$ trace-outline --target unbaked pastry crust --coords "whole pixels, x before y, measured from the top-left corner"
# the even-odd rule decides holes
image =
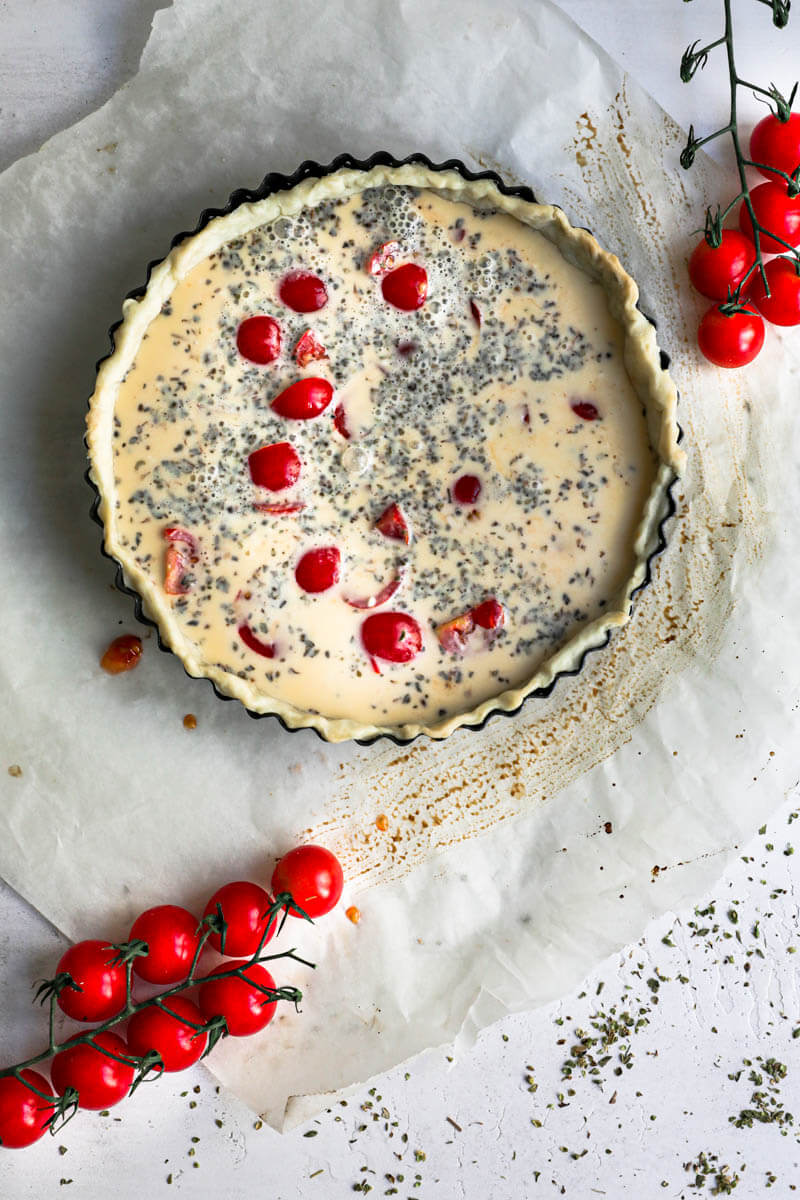
[[[313,728],[328,741],[369,740],[387,733],[404,742],[422,734],[441,739],[462,726],[475,726],[497,711],[514,712],[531,693],[549,688],[557,676],[578,669],[587,651],[604,645],[610,632],[625,625],[631,617],[633,595],[646,580],[649,559],[659,545],[661,523],[670,511],[668,489],[685,464],[676,417],[677,391],[667,371],[662,368],[654,328],[637,307],[638,287],[614,255],[602,249],[589,232],[571,226],[562,210],[504,194],[491,179],[467,180],[454,170],[434,170],[416,162],[365,170],[346,168],[304,182],[211,220],[204,229],[175,247],[153,270],[145,293],[138,299],[126,299],[112,354],[100,365],[87,419],[90,476],[99,494],[98,514],[105,529],[105,551],[121,565],[125,583],[141,597],[145,615],[157,623],[162,640],[180,659],[190,676],[210,679],[222,694],[239,699],[251,713],[278,715],[289,729]],[[133,362],[145,332],[179,281],[195,266],[226,243],[280,217],[294,215],[302,209],[389,183],[446,192],[450,197],[479,207],[488,205],[509,214],[547,237],[567,259],[604,287],[610,310],[624,331],[624,363],[631,382],[646,409],[649,438],[659,464],[634,542],[635,567],[605,614],[590,623],[551,656],[525,684],[488,699],[469,711],[452,714],[429,725],[413,723],[382,727],[304,712],[282,700],[265,695],[244,679],[202,663],[195,649],[178,629],[165,593],[139,568],[119,542],[114,501],[113,417],[118,388]]]

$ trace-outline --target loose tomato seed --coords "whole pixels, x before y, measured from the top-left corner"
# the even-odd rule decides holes
[[[140,638],[134,635],[123,635],[112,641],[100,659],[100,664],[103,670],[113,675],[128,671],[136,667],[140,663],[142,652],[142,643]]]
[[[375,825],[380,831],[385,832],[388,828],[389,824],[388,817],[384,814],[380,814],[375,821]]]
[[[361,919],[361,913],[358,907],[354,906],[351,906],[346,909],[346,917],[354,924],[358,924]]]
[[[593,421],[599,418],[599,412],[595,405],[588,401],[575,401],[571,403],[571,408],[574,413],[583,420],[588,421]]]
[[[188,730],[194,730],[197,726],[197,719],[194,714],[188,713],[183,718],[183,726]]]

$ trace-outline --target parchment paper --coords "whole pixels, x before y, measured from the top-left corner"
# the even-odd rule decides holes
[[[794,604],[798,533],[797,339],[775,335],[754,367],[730,375],[700,363],[692,340],[699,310],[685,282],[686,235],[701,223],[705,204],[732,192],[734,180],[701,156],[688,177],[676,165],[683,136],[664,113],[559,11],[547,3],[403,0],[321,5],[305,0],[181,0],[158,16],[137,77],[98,112],[0,176],[0,276],[6,284],[0,324],[2,626],[0,630],[0,873],[70,937],[123,936],[134,913],[158,901],[199,905],[229,877],[268,879],[274,858],[299,838],[322,840],[340,855],[363,921],[355,927],[339,912],[283,943],[298,945],[320,965],[277,972],[306,990],[303,1015],[286,1012],[263,1037],[219,1045],[208,1065],[224,1082],[278,1127],[321,1107],[327,1094],[443,1041],[461,1043],[504,1012],[538,1005],[565,991],[604,956],[639,934],[650,917],[696,896],[796,781],[800,639]],[[478,161],[526,182],[594,231],[639,280],[680,387],[689,464],[668,546],[627,630],[548,700],[531,702],[520,716],[434,744],[329,747],[223,704],[147,640],[144,663],[131,676],[109,679],[96,662],[118,627],[133,628],[131,601],[117,594],[88,514],[81,427],[94,369],[122,296],[200,211],[272,170],[290,171],[303,159],[378,148]],[[197,714],[197,730],[181,726],[186,712]]]

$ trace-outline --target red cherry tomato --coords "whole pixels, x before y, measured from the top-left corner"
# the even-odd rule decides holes
[[[124,965],[114,965],[113,961],[118,952],[108,943],[98,940],[86,940],[78,943],[66,951],[57,965],[57,973],[67,972],[77,987],[68,986],[59,993],[57,1001],[60,1009],[75,1020],[91,1022],[102,1022],[117,1014],[124,1007],[126,1000],[126,971]]]
[[[427,272],[423,267],[413,263],[408,263],[391,271],[382,277],[381,288],[384,299],[393,306],[404,311],[412,311],[421,307],[427,298],[428,282]]]
[[[236,881],[223,886],[215,892],[205,907],[204,916],[217,911],[218,904],[227,924],[223,948],[220,935],[213,933],[208,940],[217,951],[231,957],[252,956],[258,947],[267,924],[267,912],[272,902],[267,892],[257,884],[247,881]],[[274,918],[270,924],[265,943],[271,939],[275,929]]]
[[[279,323],[270,316],[261,315],[245,319],[238,327],[236,338],[237,347],[241,355],[250,361],[260,365],[268,364],[279,357],[281,346],[281,333]]]
[[[10,1076],[0,1079],[0,1146],[5,1149],[23,1148],[37,1141],[45,1131],[48,1120],[54,1107],[15,1077]],[[37,1072],[25,1068],[21,1073],[22,1079],[46,1094],[51,1094],[52,1089],[47,1079]]]
[[[422,650],[422,634],[417,621],[409,615],[401,612],[385,612],[374,614],[366,618],[361,627],[362,642],[367,653],[371,656],[395,663],[404,663],[413,659]]]
[[[324,307],[328,299],[328,294],[324,283],[320,278],[311,273],[298,270],[289,273],[282,280],[279,286],[279,296],[282,302],[288,307],[299,313],[306,313],[316,311]]]
[[[711,299],[726,300],[729,293],[733,293],[755,259],[755,250],[752,240],[737,230],[724,229],[720,246],[713,248],[703,239],[695,248],[690,258],[688,267],[690,279],[696,290]]]
[[[791,113],[787,121],[782,123],[773,113],[766,116],[755,127],[750,138],[750,155],[752,160],[776,168],[790,175],[800,163],[800,113]],[[762,175],[775,182],[776,176],[770,172],[759,168]]]
[[[800,246],[800,196],[788,197],[785,184],[763,183],[751,191],[751,200],[758,223],[775,235],[761,234],[761,248],[763,252],[771,254],[781,254],[786,248],[785,242],[792,247]],[[753,238],[753,225],[744,200],[739,211],[739,227],[748,237]],[[777,236],[783,239],[783,243],[776,240]]]
[[[268,998],[260,988],[275,989],[275,981],[268,971],[258,963],[246,968],[244,979],[238,976],[230,976],[220,979],[213,978],[220,972],[238,966],[245,967],[245,961],[226,963],[215,969],[201,986],[198,997],[198,1003],[206,1020],[220,1015],[224,1017],[230,1035],[236,1037],[248,1036],[260,1031],[272,1020],[277,1002]]]
[[[54,1057],[51,1068],[52,1081],[56,1092],[62,1096],[70,1086],[79,1092],[79,1108],[97,1110],[108,1108],[118,1103],[128,1094],[134,1078],[134,1064],[128,1065],[108,1056],[91,1044],[85,1043],[65,1049]],[[125,1057],[128,1053],[128,1047],[123,1039],[109,1030],[96,1035],[95,1042],[118,1056]]]
[[[326,848],[316,845],[302,845],[290,851],[279,860],[272,875],[271,886],[274,894],[288,892],[307,915],[313,918],[327,914],[334,908],[340,899],[343,887],[343,872],[337,858]]]
[[[197,919],[187,910],[179,906],[164,905],[154,907],[142,913],[132,925],[128,940],[138,939],[147,943],[150,952],[133,960],[133,971],[141,978],[149,982],[161,984],[177,983],[188,976],[200,938]]]
[[[382,535],[390,539],[409,543],[409,528],[405,517],[399,506],[393,501],[376,520],[375,527]]]
[[[570,406],[573,412],[581,419],[585,421],[593,421],[599,418],[599,412],[596,406],[592,402],[581,400],[574,400]]]
[[[205,1018],[198,1006],[178,994],[167,998],[163,1001],[170,1013],[154,1006],[141,1009],[132,1016],[128,1025],[127,1038],[129,1051],[133,1054],[142,1057],[152,1050],[156,1050],[161,1057],[164,1071],[171,1072],[186,1069],[199,1059],[204,1052],[208,1041],[208,1033],[198,1031],[193,1026],[205,1024]]]
[[[734,368],[746,365],[755,359],[763,345],[765,334],[763,319],[757,314],[742,312],[727,315],[720,311],[720,305],[713,305],[702,318],[698,331],[698,344],[705,357],[716,365],[727,368]]]
[[[505,621],[505,608],[495,597],[491,597],[472,609],[471,614],[475,624],[486,629],[493,629],[503,625]]]
[[[776,258],[766,265],[766,272],[771,296],[767,297],[760,273],[748,294],[765,318],[773,324],[788,326],[800,324],[800,278],[795,262],[787,258]]]
[[[295,569],[295,578],[300,588],[308,593],[322,593],[338,582],[340,575],[340,553],[337,547],[324,547],[307,551],[300,559]]]
[[[476,476],[468,474],[460,477],[455,481],[452,487],[452,492],[453,498],[457,503],[465,505],[472,505],[476,503],[481,492],[482,488],[480,479]]]
[[[251,453],[248,457],[249,472],[253,483],[273,491],[279,491],[289,487],[296,483],[301,473],[301,460],[289,442],[281,442],[263,446]]]
[[[271,406],[274,412],[283,417],[301,420],[314,418],[321,414],[331,401],[333,394],[333,385],[322,378],[308,377],[300,380],[285,389],[275,397]]]

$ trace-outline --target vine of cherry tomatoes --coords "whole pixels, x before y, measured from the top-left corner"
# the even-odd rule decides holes
[[[77,1109],[106,1109],[120,1102],[146,1075],[184,1070],[209,1051],[220,1036],[247,1037],[265,1028],[272,1019],[279,999],[300,1000],[297,988],[278,988],[270,972],[257,960],[277,929],[281,914],[309,918],[325,915],[337,905],[344,887],[341,866],[333,854],[322,846],[300,845],[282,857],[274,868],[269,892],[252,881],[234,881],[220,888],[210,897],[201,920],[179,905],[159,905],[138,915],[124,944],[85,939],[63,953],[54,978],[42,984],[38,994],[76,1021],[101,1024],[98,1030],[79,1031],[61,1045],[54,1044],[33,1061],[38,1065],[52,1055],[49,1080],[26,1064],[0,1075],[0,1146],[18,1149],[37,1141],[58,1117],[65,1119]],[[206,942],[227,959],[200,977],[194,974],[200,954]],[[132,995],[132,977],[169,989],[138,1004]],[[127,1020],[124,1036],[106,1027]],[[192,988],[196,993],[192,1000],[183,994]]]
[[[800,168],[800,113],[791,113],[783,120],[772,112],[756,125],[750,140],[750,155],[768,181],[752,189],[750,196],[757,222],[770,232],[760,234],[761,256],[778,255],[766,264],[765,271],[769,289],[768,297],[756,258],[752,221],[745,201],[739,208],[739,230],[720,228],[719,223],[709,219],[705,238],[696,246],[688,262],[691,283],[703,295],[715,301],[702,318],[698,330],[698,344],[705,357],[719,367],[734,368],[753,362],[765,342],[765,322],[786,326],[800,324],[800,196],[788,194],[792,189],[773,172],[782,171],[791,176]],[[788,250],[789,246],[796,250],[793,256]]]

